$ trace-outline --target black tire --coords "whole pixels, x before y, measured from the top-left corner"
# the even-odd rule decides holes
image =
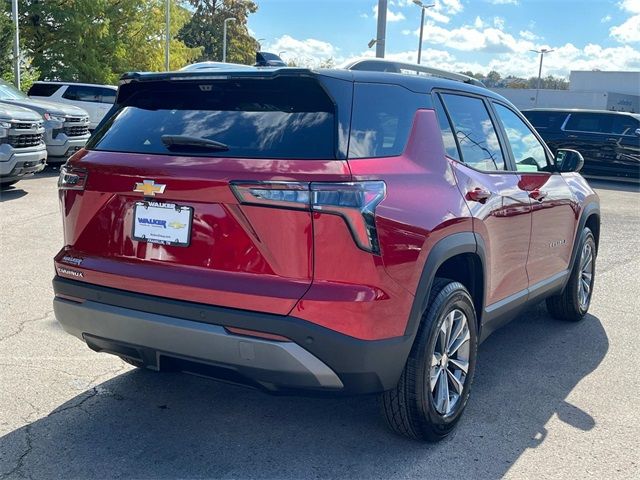
[[[474,374],[477,354],[477,325],[475,309],[470,294],[462,284],[446,279],[436,278],[431,289],[427,310],[424,314],[415,341],[397,387],[382,394],[382,410],[389,426],[396,433],[414,439],[433,442],[441,440],[453,430],[459,421],[467,403]],[[452,411],[446,414],[440,413],[432,394],[431,381],[432,368],[444,370],[445,386],[453,383],[447,376],[448,363],[444,368],[438,366],[432,367],[432,358],[439,342],[440,330],[449,314],[456,315],[456,309],[466,316],[469,334],[468,345],[468,368],[461,393],[452,407]],[[437,380],[435,391],[440,385]]]
[[[560,320],[577,322],[584,318],[589,308],[591,300],[595,278],[597,250],[593,234],[589,228],[585,227],[580,236],[577,253],[569,280],[563,291],[558,295],[553,296],[546,299],[547,308],[552,317]],[[585,303],[580,301],[579,283],[583,278],[582,268],[583,254],[587,248],[592,254],[591,277],[589,283],[589,290]]]

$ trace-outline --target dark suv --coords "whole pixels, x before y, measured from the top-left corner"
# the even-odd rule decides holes
[[[54,311],[63,328],[93,349],[114,354],[135,365],[156,370],[175,369],[256,386],[270,391],[345,394],[381,393],[387,420],[395,431],[413,438],[437,440],[451,432],[468,402],[479,342],[530,304],[545,299],[553,316],[575,322],[583,318],[590,304],[600,224],[598,198],[578,172],[582,161],[578,152],[560,151],[555,158],[532,128],[508,101],[484,88],[434,77],[365,71],[260,68],[224,71],[128,74],[123,77],[113,112],[82,151],[72,157],[60,173],[59,188],[65,244],[55,259]]]
[[[541,109],[535,109],[522,112],[538,131],[553,152],[561,148],[575,149],[581,152],[584,158],[583,174],[588,177],[640,181],[640,114],[608,111]]]

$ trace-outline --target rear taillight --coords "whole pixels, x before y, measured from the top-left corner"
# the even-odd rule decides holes
[[[88,174],[86,170],[77,167],[61,166],[58,182],[58,188],[62,190],[84,190]]]
[[[280,182],[232,182],[231,187],[236,197],[242,204],[257,205],[269,207],[308,210],[342,216],[347,224],[358,247],[366,251],[379,254],[380,248],[375,223],[375,208],[386,197],[386,187],[383,181],[364,181],[362,182],[328,183]]]

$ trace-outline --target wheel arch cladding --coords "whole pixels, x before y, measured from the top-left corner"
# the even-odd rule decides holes
[[[415,336],[419,326],[421,318],[426,308],[433,282],[437,275],[462,283],[471,294],[476,310],[477,321],[480,322],[483,309],[484,299],[485,270],[484,243],[478,235],[472,232],[461,232],[444,237],[435,244],[429,253],[421,274],[405,332],[405,335]]]

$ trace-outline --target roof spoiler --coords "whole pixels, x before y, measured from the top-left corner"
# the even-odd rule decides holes
[[[388,72],[404,74],[414,74],[418,75],[422,74],[465,83],[481,87],[486,87],[482,82],[472,77],[462,74],[429,67],[423,65],[397,61],[375,58],[363,58],[350,61],[342,65],[342,68],[349,70]]]

